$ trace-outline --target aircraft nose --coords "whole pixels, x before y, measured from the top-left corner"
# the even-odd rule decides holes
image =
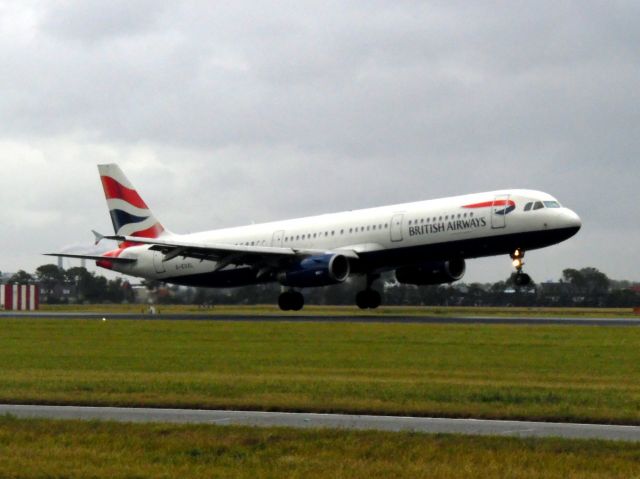
[[[566,209],[565,216],[565,220],[568,228],[575,228],[576,233],[581,227],[582,225],[582,222],[579,216],[573,211],[569,209]]]

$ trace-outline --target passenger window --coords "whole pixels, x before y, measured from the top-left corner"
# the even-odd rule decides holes
[[[536,210],[544,208],[544,206],[542,202],[538,201],[534,203],[533,209]]]
[[[526,204],[524,208],[524,211],[530,211],[532,207],[533,203],[531,202],[530,202]]]

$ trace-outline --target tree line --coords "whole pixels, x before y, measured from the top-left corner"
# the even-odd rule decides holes
[[[416,286],[398,283],[393,276],[383,277],[374,286],[384,295],[384,304],[391,305],[480,306],[551,306],[640,307],[640,285],[629,281],[612,280],[596,268],[588,267],[580,269],[565,269],[559,282],[534,284],[524,287],[516,286],[514,274],[504,280],[493,283],[458,283],[430,286]],[[53,264],[39,266],[33,275],[21,270],[10,278],[11,283],[24,283],[37,282],[40,286],[43,303],[75,302],[82,303],[117,303],[141,301],[143,295],[146,302],[209,305],[224,304],[273,304],[281,290],[279,284],[267,284],[228,289],[190,288],[164,284],[154,281],[143,281],[140,286],[134,287],[127,281],[120,278],[108,279],[82,267],[75,267],[64,270]],[[360,278],[353,278],[340,285],[304,289],[306,304],[333,305],[353,305],[356,293],[362,289],[364,281]],[[135,294],[142,290],[145,295]]]

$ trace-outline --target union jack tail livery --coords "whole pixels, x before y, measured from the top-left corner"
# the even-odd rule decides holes
[[[146,238],[159,238],[165,235],[166,230],[153,214],[117,164],[106,164],[98,166],[99,172],[115,233],[119,236],[124,236]]]

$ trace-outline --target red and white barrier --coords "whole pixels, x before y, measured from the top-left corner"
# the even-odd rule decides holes
[[[26,311],[31,311],[39,309],[39,289],[37,285],[28,285],[4,284],[0,286],[0,308],[5,310]]]

